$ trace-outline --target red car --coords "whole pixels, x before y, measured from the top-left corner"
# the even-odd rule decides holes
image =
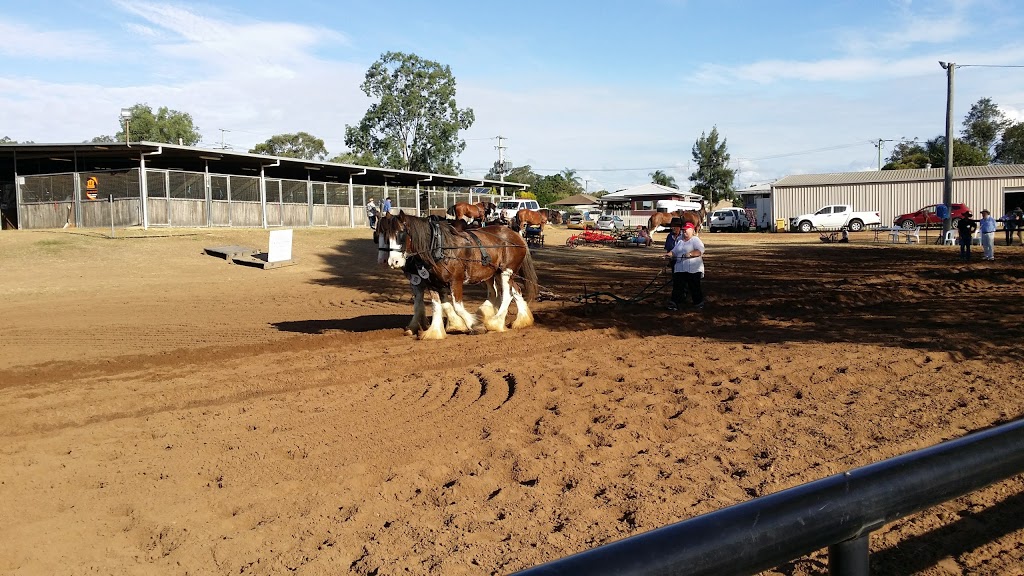
[[[897,216],[894,220],[894,225],[907,229],[912,229],[916,227],[941,226],[942,220],[936,216],[936,207],[939,205],[929,205],[915,212]],[[952,227],[956,227],[960,219],[969,209],[965,204],[959,203],[951,204]]]

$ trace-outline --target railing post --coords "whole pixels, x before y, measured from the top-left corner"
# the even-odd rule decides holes
[[[829,576],[869,576],[869,532],[860,537],[828,546],[829,562]]]

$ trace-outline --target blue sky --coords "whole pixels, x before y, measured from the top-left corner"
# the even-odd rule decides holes
[[[474,109],[477,123],[463,134],[468,147],[459,159],[467,176],[482,176],[497,157],[495,135],[506,136],[507,159],[545,174],[568,168],[576,169],[590,191],[642,184],[659,168],[686,184],[694,141],[715,125],[727,140],[740,186],[770,181],[788,174],[865,170],[877,167],[876,140],[929,139],[944,132],[946,77],[937,61],[992,65],[1024,65],[1024,10],[1013,0],[738,1],[657,0],[520,3],[302,0],[278,1],[167,2],[126,0],[0,1],[0,136],[39,142],[76,142],[117,131],[119,109],[141,102],[191,113],[207,147],[225,143],[244,151],[275,134],[306,131],[324,139],[332,155],[344,151],[344,125],[357,123],[370,103],[358,87],[368,66],[387,50],[409,52],[450,66],[458,83],[457,104]],[[990,96],[1012,118],[1024,121],[1024,68],[968,67],[956,70],[956,130],[973,101]]]

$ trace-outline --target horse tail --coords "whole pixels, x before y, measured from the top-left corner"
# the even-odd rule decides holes
[[[529,250],[527,250],[525,257],[520,268],[519,274],[523,281],[523,297],[528,303],[534,301],[538,295],[538,288],[537,275],[533,260]]]
[[[455,215],[455,206],[454,204],[448,208],[446,212],[449,215],[454,217]]]
[[[654,220],[654,215],[650,216],[652,217],[649,217],[647,225],[648,229],[649,230],[653,231],[655,229]]]

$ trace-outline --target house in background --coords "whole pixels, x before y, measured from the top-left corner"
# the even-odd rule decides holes
[[[607,194],[599,199],[603,205],[604,213],[618,215],[629,225],[634,226],[642,224],[646,224],[651,215],[657,212],[657,201],[664,200],[699,203],[704,199],[700,195],[652,183],[646,183]]]
[[[760,230],[773,230],[775,226],[775,220],[772,209],[772,183],[752,184],[747,188],[735,191],[742,201],[742,206],[747,213],[749,220]]]

